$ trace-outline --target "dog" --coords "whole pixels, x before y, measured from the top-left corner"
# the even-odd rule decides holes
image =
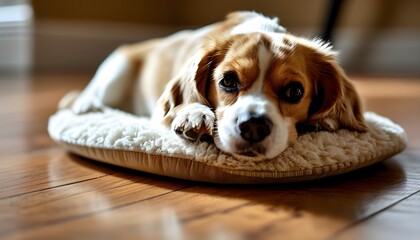
[[[199,29],[182,31],[167,37],[119,47],[100,65],[92,80],[72,104],[71,109],[78,114],[102,110],[105,106],[122,109],[140,115],[150,116],[153,123],[170,129],[180,137],[191,142],[213,140],[216,146],[223,151],[231,155],[257,160],[277,157],[292,142],[297,139],[299,133],[307,131],[321,130],[334,131],[341,128],[363,132],[367,130],[362,114],[363,110],[360,99],[355,89],[336,60],[336,53],[329,44],[317,39],[308,39],[295,36],[287,32],[277,21],[254,12],[235,12],[228,15],[225,20]]]

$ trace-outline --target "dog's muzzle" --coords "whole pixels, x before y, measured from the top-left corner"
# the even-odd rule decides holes
[[[265,116],[257,116],[254,114],[243,114],[244,116],[239,117],[238,120],[237,125],[239,129],[241,137],[250,144],[257,143],[263,141],[266,137],[270,135],[273,125],[271,121]]]

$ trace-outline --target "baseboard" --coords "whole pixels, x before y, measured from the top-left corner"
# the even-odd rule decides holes
[[[20,11],[12,11],[15,15],[4,17],[0,21],[0,73],[1,75],[27,72],[32,67],[32,48],[33,44],[32,25],[30,17],[25,15],[21,16],[19,15]],[[25,5],[20,6],[8,7],[15,10],[20,10],[21,9],[29,11]],[[28,12],[24,12],[25,14],[29,14]],[[4,11],[0,13],[4,14]]]

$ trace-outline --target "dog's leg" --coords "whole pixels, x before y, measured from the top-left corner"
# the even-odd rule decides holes
[[[121,48],[119,48],[112,53],[100,66],[91,81],[76,100],[71,108],[74,112],[79,114],[91,111],[100,111],[105,106],[115,107],[122,101],[129,84],[134,76],[133,77],[134,63],[127,56]]]
[[[151,40],[146,42],[130,45],[122,46],[115,50],[99,67],[92,80],[76,100],[72,106],[72,110],[77,114],[93,111],[99,111],[105,107],[103,106],[115,107],[128,106],[132,100],[131,97],[132,86],[134,85],[134,81],[137,81],[139,70],[145,56],[155,47],[157,40]]]

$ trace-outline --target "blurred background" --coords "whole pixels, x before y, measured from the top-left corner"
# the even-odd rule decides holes
[[[135,42],[151,38],[164,36],[185,28],[195,28],[211,23],[222,20],[227,13],[237,10],[253,10],[269,16],[278,16],[282,25],[291,32],[303,36],[312,37],[325,35],[328,19],[334,19],[332,12],[338,13],[331,36],[335,49],[340,51],[340,60],[348,73],[355,75],[396,76],[420,76],[420,1],[414,0],[343,0],[336,11],[331,11],[331,0],[297,0],[293,1],[277,0],[216,0],[206,1],[184,0],[121,0],[117,1],[105,0],[0,0],[0,73],[28,72],[93,73],[101,61],[120,44]]]

